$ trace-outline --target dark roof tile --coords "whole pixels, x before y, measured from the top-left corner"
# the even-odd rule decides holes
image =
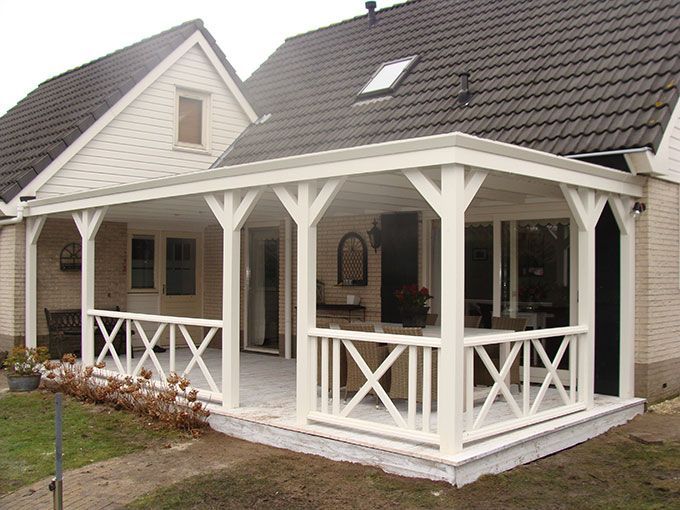
[[[231,164],[457,131],[561,154],[569,154],[648,146],[656,148],[670,111],[677,102],[677,82],[680,75],[680,4],[675,0],[476,0],[414,0],[379,11],[379,24],[369,29],[365,15],[289,39],[247,80],[245,87],[258,112],[273,115],[266,123],[251,126],[216,164]],[[357,93],[381,62],[418,53],[419,60],[390,99],[357,104]],[[473,97],[469,107],[458,104],[459,72],[469,70]],[[669,105],[660,110],[654,105],[660,100]]]

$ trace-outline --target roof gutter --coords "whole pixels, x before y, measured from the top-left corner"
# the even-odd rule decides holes
[[[6,219],[0,220],[0,228],[6,226],[17,224],[21,223],[24,218],[24,209],[28,201],[33,199],[36,197],[20,197],[20,201],[17,205],[17,212],[16,216]]]
[[[563,156],[570,159],[576,159],[592,157],[601,156],[619,155],[624,154],[638,153],[650,151],[651,153],[651,148],[647,147],[638,147],[640,148],[635,148],[614,150],[597,152],[586,153],[569,155]]]

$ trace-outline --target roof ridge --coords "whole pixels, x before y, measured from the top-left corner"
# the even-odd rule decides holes
[[[353,22],[366,17],[369,14],[363,14],[321,27],[297,34],[286,38],[283,42],[288,42],[311,34]],[[408,5],[412,5],[424,0],[405,0],[401,3],[396,4],[377,10],[376,13],[382,13],[400,8]]]
[[[47,79],[40,83],[36,89],[54,80],[78,71],[103,60],[111,57],[121,52],[125,51],[154,39],[159,38],[172,32],[178,32],[183,29],[192,25],[196,25],[196,30],[200,30],[205,27],[203,20],[199,18],[195,18],[145,38],[137,41],[127,46],[115,50],[102,56],[70,69],[52,77]]]

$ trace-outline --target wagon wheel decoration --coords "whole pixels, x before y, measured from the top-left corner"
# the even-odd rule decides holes
[[[367,285],[367,249],[366,244],[362,237],[355,232],[350,232],[343,236],[338,246],[338,284],[351,285]]]
[[[82,266],[81,251],[81,245],[78,243],[70,243],[63,248],[60,255],[60,269],[63,271],[80,271]]]

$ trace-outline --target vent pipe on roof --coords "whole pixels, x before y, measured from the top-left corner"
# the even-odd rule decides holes
[[[460,74],[460,82],[461,86],[458,98],[459,103],[463,105],[468,105],[472,96],[469,86],[469,82],[470,72],[465,71]]]
[[[366,1],[365,6],[368,11],[368,22],[369,28],[374,26],[378,22],[376,13],[377,1]]]

